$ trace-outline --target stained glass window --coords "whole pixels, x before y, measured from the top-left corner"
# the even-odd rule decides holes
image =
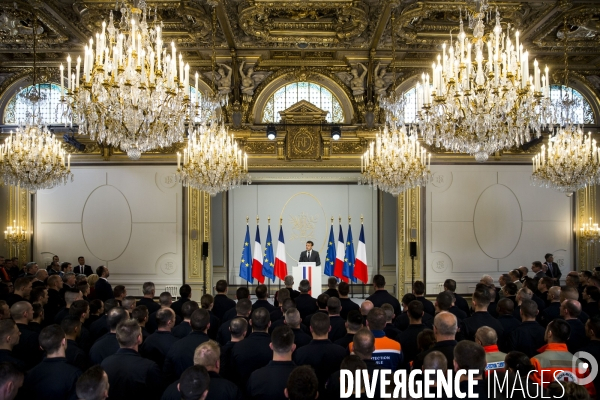
[[[302,100],[309,102],[319,108],[328,112],[326,118],[327,122],[344,123],[344,115],[343,110],[338,100],[333,93],[323,86],[310,82],[296,82],[287,85],[277,90],[268,100],[263,111],[263,115],[262,122],[280,122],[280,116],[279,112],[283,111]]]
[[[41,98],[35,106],[35,115],[41,118],[41,122],[45,124],[54,124],[65,123],[65,120],[60,113],[58,106],[60,101],[61,91],[59,85],[51,83],[45,83],[36,85],[40,90]],[[4,109],[3,120],[3,124],[22,124],[26,123],[29,117],[34,111],[32,104],[28,102],[24,96],[28,93],[32,86],[28,86],[19,90],[9,101]]]
[[[594,116],[592,108],[586,98],[579,92],[573,88],[562,85],[551,85],[550,90],[550,96],[553,103],[565,98],[578,100],[579,107],[575,110],[572,111],[575,119],[574,123],[581,124],[594,124]]]

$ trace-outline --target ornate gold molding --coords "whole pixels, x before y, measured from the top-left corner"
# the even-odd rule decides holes
[[[406,286],[412,281],[412,263],[409,250],[410,242],[416,242],[418,251],[414,266],[415,270],[414,280],[421,280],[421,247],[422,243],[421,238],[421,188],[417,187],[400,194],[398,198],[397,227],[397,249],[398,259],[397,263],[398,291],[398,296],[399,300],[403,296],[405,292],[410,292],[411,288]]]
[[[211,200],[209,194],[195,189],[187,189],[187,235],[188,263],[185,278],[186,283],[192,284],[203,285],[206,290],[205,294],[210,292],[211,284],[211,253],[203,266],[202,253],[202,242],[206,242],[210,243],[210,204]]]
[[[8,200],[9,206],[7,209],[7,224],[12,225],[15,220],[17,225],[22,227],[30,233],[32,230],[32,222],[30,217],[31,201],[31,195],[27,190],[18,188],[14,186],[9,186],[8,191]],[[27,243],[24,248],[18,249],[12,246],[6,245],[8,252],[7,257],[19,257],[19,265],[31,261],[31,240],[32,236],[31,233],[28,237]]]
[[[586,208],[586,189],[581,189],[576,192],[576,214],[577,218],[576,225],[576,244],[578,251],[578,255],[576,265],[580,271],[587,270],[591,270],[599,264],[597,243],[589,243],[580,237],[580,228],[584,223],[588,223],[590,217],[596,214],[593,209],[596,204],[596,186],[590,186],[587,190],[587,195],[588,199]]]

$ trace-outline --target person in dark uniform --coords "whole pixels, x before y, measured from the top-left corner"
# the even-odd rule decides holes
[[[359,305],[353,301],[349,297],[350,285],[346,282],[340,282],[338,286],[338,292],[342,308],[340,315],[344,320],[346,320],[350,311],[355,310],[359,311],[360,309]]]
[[[385,312],[386,318],[386,324],[383,330],[384,330],[386,337],[387,337],[393,340],[398,341],[398,337],[401,333],[401,331],[393,325],[393,320],[395,317],[393,306],[385,302],[380,308]]]
[[[503,326],[503,335],[500,337],[498,337],[497,344],[499,348],[502,352],[508,353],[511,349],[508,342],[511,332],[518,327],[522,323],[513,315],[514,309],[514,304],[512,300],[506,298],[502,298],[498,303],[497,310],[499,315],[497,319],[499,323]]]
[[[33,307],[29,302],[21,301],[11,305],[10,312],[12,318],[15,322],[20,332],[20,338],[18,344],[13,347],[13,355],[24,363],[30,369],[42,360],[43,355],[41,350],[39,348],[39,334],[28,327],[29,322],[33,320]]]
[[[129,318],[128,314],[122,307],[114,307],[108,312],[106,321],[107,321],[109,332],[97,340],[96,341],[91,348],[89,354],[90,361],[92,365],[99,364],[107,357],[116,353],[119,348],[119,344],[116,337],[116,330],[119,323]]]
[[[148,311],[148,315],[152,314],[160,309],[160,305],[154,301],[155,291],[155,286],[153,282],[145,282],[142,289],[144,297],[137,301],[136,307],[137,306],[143,305],[147,307]]]
[[[314,313],[308,315],[303,318],[303,324],[306,326],[310,326],[310,321],[312,317],[315,313],[323,313],[327,315],[328,315],[327,307],[327,303],[329,299],[328,295],[324,293],[321,293],[317,298],[316,304],[317,306],[317,311]]]
[[[416,296],[412,293],[408,293],[403,296],[402,301],[403,310],[401,314],[395,317],[394,324],[399,330],[404,331],[407,329],[410,323],[409,318],[407,312],[409,304],[413,301],[418,301]],[[433,329],[433,316],[427,313],[423,313],[422,322],[428,329]]]
[[[233,349],[237,343],[245,339],[250,325],[246,319],[237,317],[228,322],[231,338],[225,345],[221,346],[220,365],[220,374],[226,379],[233,382],[237,380],[237,372],[233,363],[231,355]]]
[[[424,312],[432,316],[435,316],[435,308],[432,302],[425,298],[425,284],[421,281],[415,281],[413,285],[412,293],[415,295],[417,300],[423,303],[424,308]]]
[[[300,291],[293,289],[294,282],[293,277],[294,276],[289,275],[285,277],[284,282],[285,288],[289,291],[290,295],[290,298],[295,299],[296,299],[296,297],[300,295]],[[278,300],[278,294],[276,291],[274,301],[274,306],[277,307],[282,303]]]
[[[509,334],[508,347],[513,351],[519,351],[525,354],[530,358],[538,354],[537,350],[545,344],[544,340],[545,330],[536,320],[538,313],[538,308],[536,303],[532,300],[526,300],[528,299],[522,301],[520,309],[522,323]]]
[[[236,307],[237,317],[243,318],[248,321],[250,315],[252,311],[252,304],[250,300],[246,298],[247,299],[242,299],[237,302]],[[230,321],[228,321],[220,325],[217,335],[217,340],[219,344],[223,346],[231,340]],[[250,329],[248,332],[250,335],[251,331],[250,325],[248,325]]]
[[[77,342],[77,337],[80,335],[82,324],[80,319],[72,316],[67,316],[61,323],[61,327],[65,333],[67,341],[67,347],[65,352],[65,356],[68,363],[78,368],[82,371],[85,371],[89,366],[89,360],[86,352],[83,351]]]
[[[375,291],[373,294],[366,299],[372,302],[375,307],[380,307],[386,303],[391,304],[394,308],[394,313],[399,316],[401,312],[400,304],[398,300],[393,296],[385,289],[386,282],[384,276],[378,274],[373,277],[373,287]]]
[[[318,309],[316,302],[316,299],[312,297],[308,292],[312,289],[308,280],[302,280],[300,283],[298,288],[301,294],[295,299],[296,303],[296,307],[300,313],[301,317],[304,318],[309,315],[315,313]]]
[[[502,326],[487,310],[490,300],[490,293],[487,287],[482,284],[477,284],[475,292],[473,294],[472,300],[474,312],[471,316],[463,320],[460,326],[459,338],[466,339],[471,341],[475,341],[475,334],[478,329],[483,326],[487,326],[496,330],[498,337],[502,337],[504,331]]]
[[[24,384],[20,394],[23,398],[36,399],[73,399],[77,397],[75,391],[77,379],[83,374],[78,368],[68,363],[65,357],[65,352],[67,343],[64,331],[57,325],[50,325],[42,330],[39,336],[39,344],[46,353],[46,358],[39,364],[30,370],[25,377]]]
[[[259,400],[263,399],[278,400],[286,400],[284,392],[289,376],[296,366],[292,359],[292,354],[296,347],[294,343],[294,334],[290,328],[286,326],[280,326],[274,330],[271,336],[271,347],[273,351],[273,359],[265,366],[255,371],[251,374],[247,384],[247,394],[251,400]]]
[[[549,304],[541,313],[539,320],[541,325],[545,327],[552,321],[560,316],[560,300],[561,288],[558,286],[552,286],[548,291],[548,296]]]
[[[107,280],[110,275],[108,268],[104,266],[100,266],[96,269],[96,273],[99,277],[99,278],[95,285],[95,294],[96,298],[104,302],[107,300],[115,297],[111,285]]]
[[[412,367],[413,370],[422,369],[425,357],[430,353],[434,351],[440,351],[446,358],[448,363],[447,367],[449,370],[453,368],[454,354],[454,349],[457,344],[456,337],[457,329],[458,329],[456,317],[452,314],[447,312],[441,312],[434,317],[434,333],[436,341],[434,345],[418,354],[414,359]]]
[[[285,394],[289,400],[316,400],[319,392],[319,382],[313,369],[308,366],[302,366],[297,368],[291,373],[286,385]]]
[[[223,319],[223,315],[228,311],[236,306],[236,302],[228,297],[227,294],[228,286],[227,281],[223,280],[219,280],[216,284],[215,288],[217,293],[214,297],[214,305],[212,311],[215,316],[221,320]]]
[[[12,351],[15,345],[19,344],[20,332],[16,324],[11,318],[6,319],[0,320],[0,363],[4,363],[9,362],[15,364],[20,370],[25,371],[26,369],[26,364],[22,361],[14,356]]]
[[[420,332],[421,332],[427,328],[422,322],[422,318],[424,314],[422,303],[417,300],[412,300],[408,306],[407,313],[410,323],[405,331],[401,332],[397,339],[401,345],[404,357],[404,364],[409,365],[416,357],[418,353],[418,347],[417,338]]]
[[[76,394],[79,399],[107,399],[109,387],[108,377],[104,370],[98,364],[86,370],[77,381],[76,386]]]
[[[185,284],[179,288],[180,298],[172,304],[171,307],[179,317],[183,318],[182,311],[182,305],[191,300],[191,285]]]
[[[164,361],[163,370],[169,382],[172,382],[180,377],[184,370],[194,365],[193,358],[194,351],[196,347],[210,339],[207,332],[210,327],[210,315],[207,309],[197,309],[192,315],[190,320],[192,329],[191,333],[173,344],[167,354]]]
[[[253,332],[242,341],[237,343],[233,348],[231,352],[231,360],[233,368],[237,371],[236,383],[241,387],[246,387],[248,379],[253,372],[267,365],[272,358],[273,353],[270,347],[271,340],[268,331],[270,324],[269,311],[265,308],[261,307],[253,311],[250,322]]]
[[[444,311],[450,312],[456,316],[459,324],[464,319],[467,317],[466,313],[454,306],[453,307],[454,299],[453,294],[448,291],[443,291],[438,294],[436,298],[434,305],[437,313]]]
[[[328,288],[324,293],[328,295],[330,297],[338,297],[339,299],[339,293],[337,289],[337,278],[333,277],[329,277],[327,282]]]
[[[276,308],[268,301],[268,290],[266,285],[257,285],[255,292],[257,299],[253,304],[253,310],[263,307],[267,309],[269,313],[273,312]]]
[[[142,335],[140,325],[134,320],[128,320],[119,324],[116,330],[116,336],[120,347],[116,354],[110,356],[102,361],[101,366],[105,371],[109,379],[110,384],[109,391],[109,398],[116,400],[127,400],[135,398],[146,399],[159,399],[165,387],[162,375],[157,363],[139,356],[138,349],[142,342]]]
[[[578,318],[581,313],[581,304],[576,300],[564,300],[561,304],[561,317],[570,325],[570,336],[566,343],[570,353],[575,354],[583,346],[587,345],[588,341],[585,330],[585,326]]]
[[[315,266],[320,266],[321,264],[319,253],[315,250],[313,249],[314,243],[311,241],[307,241],[306,244],[306,250],[302,252],[301,252],[298,263],[307,262],[313,262],[317,265]]]
[[[172,310],[171,306],[173,302],[172,301],[172,296],[169,292],[164,292],[160,293],[159,300],[160,309],[164,309],[168,308]],[[150,334],[154,333],[158,329],[157,316],[158,311],[150,314],[148,318],[148,323],[146,324],[146,328]],[[175,321],[174,326],[177,326],[183,320],[179,316],[175,314]]]
[[[585,286],[583,293],[583,297],[585,302],[582,306],[582,311],[586,312],[589,316],[591,318],[595,316],[600,314],[600,309],[598,306],[600,299],[600,289],[595,286],[587,285],[589,286]]]
[[[449,291],[454,294],[455,302],[455,306],[457,307],[462,311],[466,313],[467,317],[470,316],[470,309],[466,300],[461,296],[455,293],[456,291],[456,281],[452,279],[446,279],[443,285],[445,291]],[[492,283],[493,286],[493,280]]]
[[[214,304],[214,297],[209,294],[204,294],[201,298],[200,304],[202,309],[208,310],[210,317],[210,327],[207,333],[211,339],[216,340],[217,338],[217,333],[221,324],[220,320],[212,311]]]
[[[184,303],[181,309],[181,314],[183,321],[172,330],[173,335],[179,339],[186,337],[192,331],[191,322],[191,317],[195,311],[199,309],[198,303],[194,301],[188,301]]]
[[[244,286],[240,286],[236,291],[236,295],[235,296],[238,301],[241,299],[250,299],[250,293],[248,288]],[[222,320],[221,321],[222,324],[227,322],[231,320],[236,317],[236,310],[237,309],[233,308],[224,313]]]
[[[171,333],[176,320],[175,312],[169,308],[161,308],[156,314],[156,318],[158,325],[158,329],[145,340],[140,349],[140,354],[144,357],[156,362],[159,368],[163,368],[164,361],[166,356],[173,345],[173,344],[179,340]]]
[[[286,310],[284,318],[285,320],[285,325],[291,328],[294,334],[294,343],[297,349],[308,344],[313,338],[301,328],[301,322],[300,315],[298,311],[295,307],[291,307]]]
[[[580,349],[581,352],[587,352],[593,357],[594,361],[600,360],[600,316],[596,315],[588,320],[586,324],[586,334],[590,340],[588,344]],[[600,393],[600,374],[597,374],[594,380],[594,385],[596,389],[596,393]],[[587,360],[589,362],[593,360]]]
[[[282,319],[284,315],[283,307],[282,306],[285,302],[287,300],[291,299],[289,290],[284,288],[277,292],[279,299],[279,304],[274,310],[270,312],[270,317],[272,324],[269,331],[270,335],[274,329],[273,322],[277,321]],[[294,308],[295,306],[295,300],[294,302]]]
[[[327,302],[327,310],[330,320],[331,329],[328,336],[331,341],[334,342],[340,339],[346,335],[346,329],[345,325],[346,321],[340,316],[341,304],[339,298],[335,297],[330,297]]]

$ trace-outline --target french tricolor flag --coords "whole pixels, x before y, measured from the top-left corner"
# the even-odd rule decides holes
[[[348,279],[343,275],[344,261],[345,251],[343,233],[341,225],[339,227],[339,234],[336,252],[336,259],[334,267],[334,276],[340,279],[345,282],[348,282]]]
[[[368,282],[367,260],[366,249],[364,234],[364,227],[361,223],[361,228],[358,246],[355,259],[354,270],[354,277],[360,279],[364,283]]]
[[[276,253],[274,269],[274,274],[282,280],[284,280],[287,275],[287,269],[285,247],[283,229],[280,225],[280,229],[278,241]]]
[[[259,283],[264,283],[264,277],[262,272],[263,266],[263,260],[262,262],[263,255],[261,243],[260,241],[259,226],[257,225],[255,240],[253,256],[252,269],[252,277],[258,280]]]

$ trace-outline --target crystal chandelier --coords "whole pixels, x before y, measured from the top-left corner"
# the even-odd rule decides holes
[[[22,187],[32,192],[42,189],[49,189],[61,184],[65,184],[74,177],[70,171],[70,154],[67,155],[61,144],[41,121],[36,112],[42,96],[37,83],[37,68],[36,63],[37,59],[36,46],[37,41],[35,30],[37,16],[34,16],[34,24],[33,47],[34,51],[33,84],[23,97],[28,106],[26,123],[16,128],[16,132],[10,131],[10,136],[5,139],[5,143],[0,146],[0,174],[5,184]]]
[[[71,68],[71,58],[67,57],[67,85],[64,97],[64,114],[79,125],[79,133],[90,135],[91,139],[118,147],[127,153],[130,158],[136,160],[140,158],[142,152],[170,146],[183,140],[190,107],[189,64],[184,63],[181,52],[178,57],[173,41],[169,49],[163,46],[161,26],[154,17],[153,28],[146,21],[148,11],[146,1],[140,0],[137,8],[122,6],[119,28],[115,27],[111,11],[108,25],[102,21],[102,32],[86,45],[82,71],[81,58],[77,59],[75,74]],[[61,88],[65,89],[61,64]]]
[[[28,238],[31,233],[26,231],[23,227],[17,225],[16,220],[13,220],[13,225],[6,228],[8,229],[4,231],[5,240],[7,244],[14,247],[18,249],[23,249],[27,243]]]
[[[594,222],[596,218],[595,202],[596,202],[595,196],[596,190],[590,186],[586,186],[582,193],[585,213],[589,216],[589,222],[585,222],[581,224],[579,235],[581,239],[585,240],[588,244],[600,242],[600,228],[598,224]]]
[[[473,44],[467,39],[461,18],[458,40],[447,47],[444,42],[442,54],[432,66],[432,76],[422,74],[422,84],[417,85],[417,105],[420,130],[427,144],[442,146],[451,151],[473,154],[478,162],[485,162],[492,153],[531,141],[531,132],[538,138],[549,117],[549,92],[548,67],[543,77],[536,59],[534,63],[534,76],[529,76],[529,54],[519,42],[519,34],[517,30],[514,44],[509,37],[510,23],[506,33],[502,32],[499,12],[496,10],[496,24],[491,34],[484,38],[484,19],[487,3],[483,0],[474,16]],[[472,52],[476,58],[473,63]]]

